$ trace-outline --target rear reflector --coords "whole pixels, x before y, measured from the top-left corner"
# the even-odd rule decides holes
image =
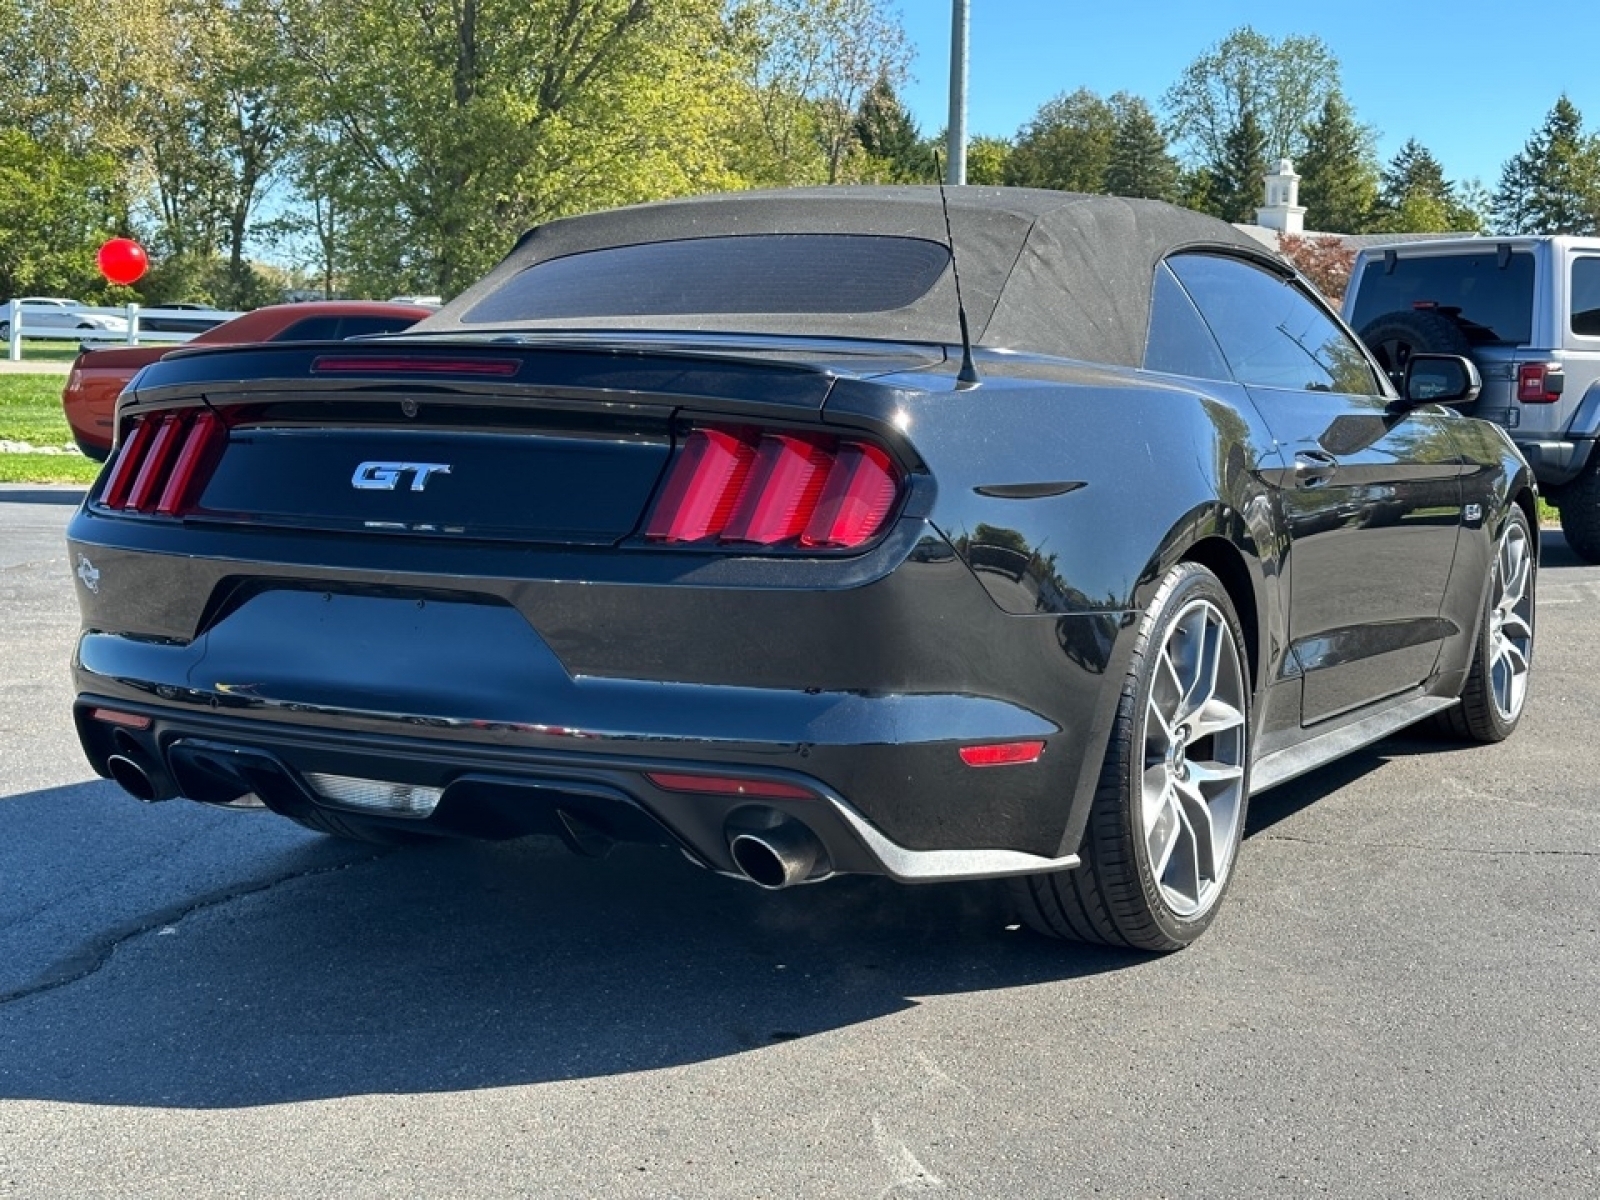
[[[872,443],[817,434],[740,429],[696,428],[684,439],[644,529],[646,539],[671,544],[742,546],[770,548],[849,549],[864,545],[880,532],[892,513],[902,481],[888,453]]]
[[[1564,391],[1564,373],[1560,363],[1523,363],[1518,366],[1518,400],[1523,403],[1553,403],[1559,401]]]
[[[227,440],[226,424],[211,409],[175,411],[137,418],[118,452],[98,502],[105,507],[151,515],[182,516],[193,508]]]
[[[102,708],[94,708],[89,711],[91,719],[114,725],[143,730],[151,727],[152,721],[149,716]]]
[[[987,767],[1003,765],[1029,764],[1040,760],[1045,743],[1041,739],[1021,742],[961,747],[958,752],[963,762],[970,767]]]
[[[675,773],[647,772],[645,777],[661,790],[716,795],[732,795],[779,799],[815,800],[815,793],[801,787],[771,780]]]

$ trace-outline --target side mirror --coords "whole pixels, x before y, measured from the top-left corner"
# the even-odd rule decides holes
[[[1419,353],[1412,355],[1405,365],[1400,388],[1403,407],[1409,409],[1428,404],[1463,406],[1471,404],[1478,396],[1482,387],[1481,377],[1475,365],[1465,357],[1453,355]]]

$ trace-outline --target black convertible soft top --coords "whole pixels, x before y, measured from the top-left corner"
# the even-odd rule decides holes
[[[721,239],[762,235],[822,235],[900,238],[946,246],[945,220],[936,186],[839,187],[731,193],[648,204],[558,220],[530,230],[489,275],[413,329],[417,332],[570,329],[636,329],[795,334],[950,344],[959,341],[955,288],[941,254],[931,286],[895,307],[872,311],[695,311],[628,313],[590,306],[580,317],[539,311],[540,265],[609,248],[678,242],[689,256]],[[948,189],[949,219],[973,341],[978,345],[1133,366],[1143,360],[1154,266],[1175,250],[1207,248],[1275,263],[1257,242],[1218,219],[1160,202],[1042,190],[966,186]],[[589,259],[595,264],[643,261],[639,255]],[[875,270],[872,255],[862,256],[859,271]],[[671,260],[677,270],[687,261],[678,253]]]

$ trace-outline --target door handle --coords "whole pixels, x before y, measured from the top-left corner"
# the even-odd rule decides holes
[[[1319,487],[1326,484],[1337,470],[1338,464],[1334,456],[1322,451],[1310,450],[1302,450],[1295,453],[1295,472],[1296,486],[1303,488]]]

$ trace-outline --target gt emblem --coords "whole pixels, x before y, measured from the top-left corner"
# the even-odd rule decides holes
[[[450,473],[451,467],[447,464],[370,461],[359,464],[351,479],[352,486],[358,489],[377,490],[396,490],[402,476],[409,473],[413,476],[410,486],[411,491],[423,491],[430,476]]]

